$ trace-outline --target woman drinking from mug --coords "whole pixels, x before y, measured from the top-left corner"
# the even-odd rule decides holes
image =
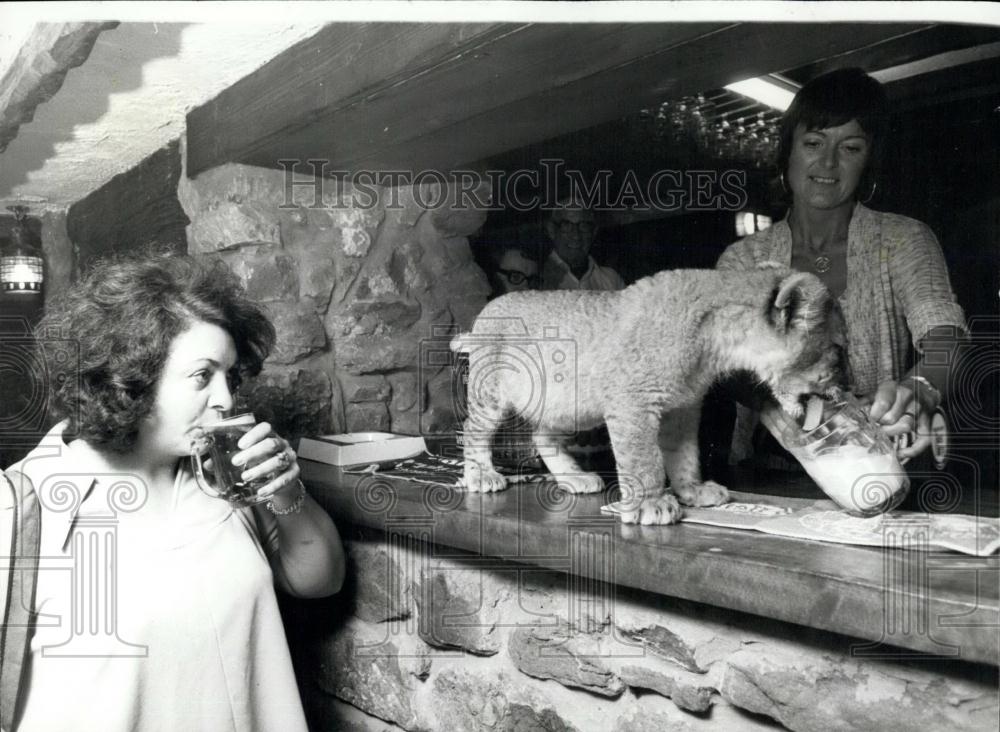
[[[273,586],[299,597],[322,597],[340,590],[345,562],[336,528],[324,511],[303,490],[293,449],[266,423],[257,424],[240,439],[233,462],[242,468],[244,481],[260,480],[257,506],[236,508],[199,490],[189,464],[193,433],[233,408],[234,392],[242,376],[258,374],[276,336],[262,309],[247,299],[236,277],[222,264],[209,265],[187,257],[160,257],[101,263],[45,315],[41,333],[58,333],[79,352],[79,372],[53,388],[51,403],[62,420],[15,469],[31,478],[42,507],[41,561],[34,608],[38,616],[20,696],[20,730],[306,730],[306,726]],[[42,344],[46,357],[67,353]],[[46,571],[47,562],[73,571]]]
[[[878,159],[886,134],[887,100],[881,85],[859,69],[841,69],[816,78],[798,92],[782,120],[778,159],[779,181],[791,202],[787,217],[770,228],[734,243],[719,257],[718,269],[751,269],[768,262],[816,274],[839,301],[847,326],[849,367],[854,392],[870,401],[870,414],[891,436],[911,434],[912,444],[898,453],[901,459],[911,458],[930,446],[929,418],[946,394],[957,345],[966,332],[963,313],[952,291],[941,249],[933,233],[924,223],[899,215],[874,211],[865,205],[878,189]],[[740,412],[734,451],[749,433],[749,412]],[[922,358],[928,347],[936,352],[933,361]]]

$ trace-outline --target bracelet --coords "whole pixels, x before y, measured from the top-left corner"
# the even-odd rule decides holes
[[[268,500],[265,507],[273,514],[279,516],[284,516],[299,513],[304,505],[306,495],[306,491],[303,483],[298,480],[299,491],[297,496],[293,502],[287,507],[283,509],[277,509],[272,500]]]
[[[918,383],[930,394],[934,401],[934,403],[930,411],[933,411],[942,404],[943,398],[941,392],[929,380],[922,376],[914,375],[906,376],[906,379]]]

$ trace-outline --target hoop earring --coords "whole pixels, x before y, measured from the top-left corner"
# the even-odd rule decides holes
[[[877,182],[873,181],[871,190],[868,196],[861,202],[865,204],[869,203],[875,195],[877,187]]]
[[[791,193],[790,192],[787,187],[784,176],[784,172],[782,171],[779,177],[781,185],[782,190],[786,195]]]

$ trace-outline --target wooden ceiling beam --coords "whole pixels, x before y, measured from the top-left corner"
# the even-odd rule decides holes
[[[737,80],[799,66],[914,32],[913,24],[673,24],[332,25],[292,48],[187,116],[189,175],[229,161],[276,168],[280,159],[324,159],[334,171],[449,170],[537,141],[621,117],[661,100],[720,87]]]
[[[567,25],[465,24],[334,24],[293,47],[188,115],[188,168],[190,175],[227,161],[276,167],[278,158],[326,158],[335,167],[358,150],[392,146],[475,115],[483,110],[545,91],[551,85],[573,83],[612,64],[622,63],[674,43],[681,43],[719,26],[702,24],[676,25],[666,28],[610,24]],[[224,124],[236,125],[225,132]]]
[[[993,27],[981,27],[966,25],[934,25],[915,30],[911,33],[888,39],[827,59],[822,59],[790,71],[795,81],[802,83],[833,69],[856,66],[871,72],[907,64],[915,60],[977,46],[1000,40],[1000,29]],[[883,81],[894,81],[894,78],[887,78]]]

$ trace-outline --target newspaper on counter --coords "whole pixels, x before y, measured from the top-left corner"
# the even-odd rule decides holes
[[[812,507],[797,510],[780,506],[739,502],[733,502],[710,508],[685,507],[682,522],[758,531],[779,536],[847,544],[914,550],[946,549],[976,556],[988,556],[1000,550],[1000,519],[976,517],[971,515],[896,511],[869,518],[855,518],[840,510]],[[616,514],[621,511],[619,502],[602,506],[602,512]]]

